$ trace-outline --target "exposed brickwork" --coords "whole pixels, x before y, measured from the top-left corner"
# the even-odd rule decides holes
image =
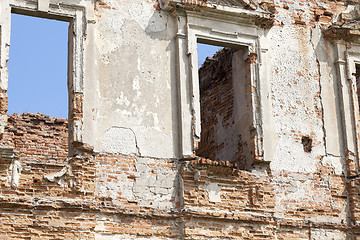
[[[201,139],[197,153],[200,156],[214,160],[236,162],[238,167],[242,169],[246,169],[247,149],[247,144],[237,128],[241,128],[247,131],[250,127],[247,122],[240,118],[234,108],[238,108],[240,104],[249,104],[234,98],[234,94],[240,95],[244,92],[250,93],[250,87],[248,83],[244,84],[246,80],[242,81],[240,78],[246,79],[245,73],[242,72],[243,76],[233,76],[233,71],[234,55],[237,51],[233,49],[225,48],[217,53],[212,58],[208,58],[199,70],[200,88],[201,124]],[[242,65],[237,68],[245,68],[246,63],[242,61]],[[227,159],[224,158],[224,154],[220,153],[225,151],[227,152]],[[240,86],[234,85],[238,81]],[[233,89],[237,87],[242,89]]]
[[[339,34],[346,34],[342,37],[345,37],[356,33],[358,36],[358,29],[357,24],[354,20],[358,19],[357,13],[353,12],[352,13],[340,14],[340,19],[336,13],[341,9],[346,9],[346,7],[352,5],[356,6],[360,2],[349,0],[343,0],[339,1],[325,0],[318,1],[316,0],[291,2],[291,1],[282,0],[278,2],[274,7],[276,15],[280,11],[285,10],[287,14],[292,20],[291,24],[301,27],[313,27],[317,24],[321,24],[319,26],[324,29],[328,28],[332,25],[337,29],[341,28],[344,29],[350,29],[355,30],[350,32],[348,31],[339,32]],[[275,26],[284,26],[285,24],[282,20],[275,17]],[[327,34],[331,35],[338,30],[332,30],[335,28],[330,28]]]
[[[213,4],[214,4],[237,7],[243,7],[246,9],[252,10],[256,10],[259,6],[263,9],[269,9],[269,5],[273,6],[274,2],[273,0],[222,0],[218,1],[212,0],[191,0],[193,1],[187,0],[182,0],[181,2],[185,4],[191,4],[206,7]]]
[[[5,90],[0,90],[0,114],[6,114],[8,109],[8,98]]]
[[[118,234],[142,237],[165,237],[177,239],[179,235],[179,230],[175,223],[177,216],[169,210],[176,208],[176,196],[172,179],[176,176],[176,165],[171,161],[162,161],[154,159],[145,159],[128,156],[104,154],[92,155],[86,153],[72,158],[67,156],[67,119],[51,118],[42,114],[32,114],[27,113],[19,115],[15,114],[10,116],[2,144],[8,147],[1,153],[0,161],[0,239],[94,239],[96,234]],[[16,184],[13,184],[14,174],[18,174],[19,178]],[[146,181],[142,181],[143,174],[147,174]],[[129,189],[134,189],[134,193],[130,193]],[[12,154],[13,147],[15,155]]]
[[[83,118],[83,94],[79,93],[75,93],[72,99],[72,113],[71,115],[73,121],[78,120]]]
[[[9,115],[3,139],[1,143],[3,145],[14,147],[14,151],[16,152],[18,157],[22,160],[51,161],[52,158],[57,161],[66,159],[68,155],[68,126],[67,119],[49,117],[43,114],[35,114],[25,113],[20,115],[17,114]]]
[[[220,168],[226,168],[226,166],[213,166],[213,164],[201,164],[201,160],[195,167],[195,171],[186,171],[185,165],[182,174],[184,181],[184,209],[186,218],[185,225],[185,235],[190,239],[224,238],[237,239],[262,239],[274,237],[274,220],[270,217],[274,212],[275,202],[273,188],[270,180],[270,176],[265,175],[260,177],[245,171],[237,171],[236,176],[230,176]],[[209,194],[208,186],[215,183],[220,189],[219,194],[222,202],[213,202]],[[213,170],[219,167],[219,171]]]
[[[220,238],[243,239],[307,239],[308,234],[313,234],[319,229],[336,232],[337,237],[349,231],[355,233],[356,229],[349,228],[347,224],[347,216],[343,216],[343,209],[347,203],[347,181],[344,176],[335,175],[332,168],[322,167],[317,174],[308,174],[288,172],[283,172],[277,177],[268,174],[257,175],[244,171],[235,170],[236,174],[229,175],[233,170],[224,171],[224,167],[230,169],[234,166],[223,164],[217,164],[208,160],[200,160],[190,163],[195,168],[191,171],[185,170],[189,168],[184,165],[182,174],[184,181],[184,208],[186,217],[185,232],[188,238],[201,239],[216,237]],[[349,194],[355,194],[351,199],[352,213],[352,219],[358,219],[357,213],[359,204],[358,197],[359,191],[353,183]],[[217,184],[219,188],[219,195],[222,203],[212,202],[207,188],[212,184]],[[332,219],[338,219],[338,224],[325,222],[319,225],[311,222],[317,218]],[[285,215],[280,218],[275,217],[275,205],[284,207]],[[311,193],[299,192],[296,186],[301,186],[305,189],[311,189]],[[293,201],[292,194],[297,194],[297,200]],[[317,193],[316,198],[313,193]]]
[[[257,10],[260,12],[254,15],[249,13],[249,15],[253,20],[255,24],[262,28],[271,28],[274,24],[274,20],[273,13],[276,12],[274,2],[273,0],[261,0],[257,1],[247,0],[227,0],[217,1],[209,0],[211,1],[203,0],[181,0],[181,4],[177,5],[173,5],[171,12],[175,11],[175,8],[180,7],[191,10],[194,6],[199,7],[205,7],[213,9],[217,9],[218,5],[235,7],[235,8],[239,7],[248,10]],[[242,14],[247,15],[246,11]]]
[[[228,122],[232,116],[234,104],[232,76],[232,50],[225,49],[214,56],[214,59],[208,58],[204,64],[199,70],[200,90],[201,118],[201,140],[199,147],[198,154],[217,161],[216,154],[222,146],[217,141],[217,128],[218,124],[226,126],[234,123]],[[230,53],[229,57],[226,53]],[[221,123],[217,123],[220,119]]]

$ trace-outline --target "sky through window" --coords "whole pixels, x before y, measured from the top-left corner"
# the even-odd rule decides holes
[[[50,116],[68,118],[68,112],[67,70],[68,46],[68,22],[59,21],[33,17],[16,14],[12,14],[11,32],[10,57],[8,64],[9,70],[8,92],[9,102],[8,104],[9,108],[8,114],[28,112],[33,113],[43,113]]]

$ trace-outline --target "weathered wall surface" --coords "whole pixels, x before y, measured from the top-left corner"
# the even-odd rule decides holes
[[[301,216],[308,220],[340,224],[348,221],[347,188],[345,157],[341,144],[342,131],[340,118],[339,103],[333,100],[337,98],[336,69],[332,43],[322,37],[321,29],[327,28],[330,22],[339,18],[338,14],[346,8],[347,3],[342,2],[336,3],[325,1],[293,2],[281,1],[275,15],[276,23],[269,33],[269,38],[271,43],[270,58],[273,68],[271,80],[271,87],[272,111],[277,145],[272,149],[274,156],[270,164],[274,178],[274,186],[276,190],[276,216],[290,218],[297,218]],[[312,149],[310,153],[303,150],[302,140],[303,136],[312,138]]]
[[[356,239],[360,237],[359,163],[359,130],[354,64],[360,62],[358,2],[354,1],[210,1],[101,0],[91,1],[50,0],[41,2],[30,0],[2,0],[0,4],[0,129],[1,135],[0,158],[0,239],[320,239]],[[74,52],[70,53],[69,90],[70,99],[69,120],[51,118],[41,114],[27,114],[7,116],[7,61],[9,56],[11,8],[26,14],[72,20],[71,42]],[[246,66],[237,72],[232,70],[233,82],[214,86],[210,89],[214,95],[227,96],[229,101],[223,104],[214,99],[212,107],[224,118],[248,117],[249,125],[242,129],[235,120],[226,136],[247,135],[251,166],[246,168],[231,161],[240,157],[235,146],[211,159],[182,155],[182,149],[194,149],[196,141],[196,106],[205,102],[196,102],[199,92],[193,61],[198,34],[206,41],[245,49],[233,62]],[[244,97],[236,91],[249,84]],[[244,76],[240,82],[233,75]]]
[[[175,34],[174,19],[170,17],[168,13],[157,10],[157,1],[139,1],[99,1],[95,4],[97,19],[95,37],[95,41],[97,52],[97,88],[98,103],[95,109],[97,118],[96,125],[96,136],[95,149],[99,151],[103,150],[114,153],[138,153],[144,156],[172,158],[176,157],[177,141],[177,127],[176,122],[177,114],[176,103],[175,70],[176,66],[174,53],[176,44],[172,40]]]

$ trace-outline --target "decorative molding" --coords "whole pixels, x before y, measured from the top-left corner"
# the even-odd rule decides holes
[[[49,8],[50,0],[38,0],[38,10],[41,11],[48,12]]]
[[[262,1],[256,2],[249,0],[181,0],[159,0],[161,8],[175,15],[185,11],[186,12],[196,12],[199,16],[202,13],[206,13],[206,15],[218,13],[224,18],[234,18],[239,17],[244,19],[249,18],[256,25],[262,28],[271,28],[274,23],[274,18],[275,6],[273,1]]]
[[[360,52],[355,52],[356,49],[352,49],[352,44],[345,41],[336,41],[335,49],[337,53],[337,58],[335,62],[337,70],[337,76],[339,96],[339,103],[341,107],[341,116],[343,129],[344,155],[347,161],[350,161],[352,165],[356,166],[356,171],[359,171],[360,138],[360,123],[359,106],[355,76],[353,74],[355,70],[355,64],[360,61]]]

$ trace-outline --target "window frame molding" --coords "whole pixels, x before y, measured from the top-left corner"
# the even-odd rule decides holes
[[[344,40],[336,40],[334,43],[336,55],[336,61],[335,61],[338,79],[339,100],[342,118],[343,138],[344,147],[343,151],[347,164],[354,164],[355,168],[350,167],[349,171],[350,174],[358,174],[359,169],[360,141],[360,116],[355,73],[356,73],[356,64],[360,64],[360,42],[348,42]],[[355,170],[357,173],[352,173],[351,169]]]
[[[0,4],[0,95],[0,103],[1,109],[6,108],[6,111],[0,111],[0,134],[3,134],[7,119],[7,103],[8,73],[7,62],[9,59],[10,35],[11,31],[11,13],[16,13],[31,16],[70,22],[68,39],[69,43],[68,56],[68,75],[67,79],[69,106],[68,110],[69,132],[69,155],[73,154],[75,143],[83,143],[83,105],[84,83],[84,42],[86,38],[86,18],[85,9],[82,5],[61,3],[53,4],[50,1],[49,5],[38,4],[38,2],[33,0],[3,0]]]
[[[200,139],[201,124],[200,115],[200,97],[198,71],[197,42],[208,43],[218,43],[222,46],[243,47],[247,48],[248,55],[246,60],[250,74],[251,97],[252,121],[252,125],[249,130],[252,132],[252,139],[250,143],[250,147],[253,151],[252,156],[255,163],[264,162],[263,132],[262,97],[265,93],[261,91],[260,81],[267,81],[266,72],[266,65],[262,61],[263,57],[267,55],[268,45],[265,35],[266,29],[260,27],[255,23],[253,18],[242,14],[235,15],[227,12],[215,11],[206,8],[196,9],[183,9],[180,7],[171,12],[175,17],[176,21],[177,33],[175,38],[177,47],[177,64],[179,114],[179,128],[180,154],[182,158],[186,159],[194,157],[194,152]]]

